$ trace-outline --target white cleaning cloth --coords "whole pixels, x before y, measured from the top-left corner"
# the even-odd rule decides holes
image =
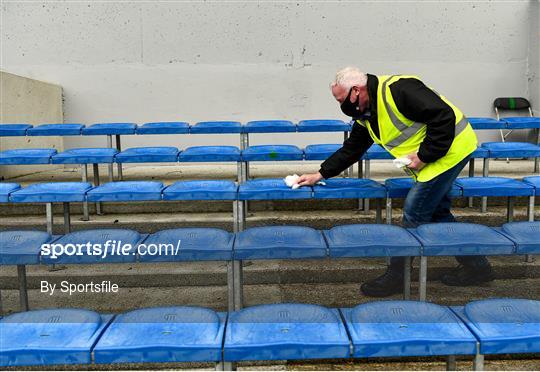
[[[289,175],[287,176],[283,179],[285,183],[287,186],[293,188],[291,189],[296,189],[300,187],[300,186],[298,183],[298,181],[300,177],[296,174],[292,175]],[[322,181],[320,181],[316,183],[318,184],[316,185],[326,185],[326,183]]]
[[[402,157],[393,160],[393,163],[396,168],[401,169],[411,164],[412,160],[406,157]]]

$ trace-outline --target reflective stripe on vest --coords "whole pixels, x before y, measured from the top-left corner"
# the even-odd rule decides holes
[[[389,151],[405,142],[419,131],[424,128],[425,124],[424,123],[414,122],[409,126],[399,120],[390,106],[386,98],[386,89],[388,81],[399,75],[394,75],[384,81],[381,89],[382,97],[386,110],[391,121],[395,128],[401,132],[400,135],[384,145]],[[460,134],[468,126],[468,119],[463,115],[462,119],[456,124],[454,138]],[[440,96],[437,92],[433,91],[439,96]]]

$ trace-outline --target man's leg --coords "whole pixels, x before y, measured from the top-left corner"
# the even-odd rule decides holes
[[[410,190],[404,203],[403,214],[403,225],[408,228],[412,227],[416,227],[421,224],[431,222],[433,217],[441,202],[447,195],[450,191],[453,183],[468,160],[467,158],[452,168],[429,181],[425,182],[416,182]],[[405,259],[402,257],[392,257],[386,272],[381,276],[365,283],[361,287],[362,292],[368,296],[379,297],[385,297],[393,294],[400,293],[403,289],[403,272]]]

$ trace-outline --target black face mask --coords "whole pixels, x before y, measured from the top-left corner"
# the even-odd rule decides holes
[[[347,96],[343,102],[340,106],[340,107],[342,111],[345,115],[353,118],[354,119],[360,118],[364,112],[360,109],[359,104],[359,96],[357,96],[357,98],[356,102],[352,102],[350,101],[350,97],[352,92],[352,88],[351,88]]]

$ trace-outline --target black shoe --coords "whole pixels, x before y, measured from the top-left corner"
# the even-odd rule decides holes
[[[491,266],[489,265],[485,267],[479,268],[473,268],[461,265],[459,265],[453,272],[446,274],[442,275],[441,282],[449,286],[470,286],[492,281],[494,277]]]
[[[361,285],[361,290],[364,295],[372,297],[385,297],[389,296],[403,292],[403,275],[404,274],[387,269],[387,271],[382,275],[372,280],[366,282]]]

